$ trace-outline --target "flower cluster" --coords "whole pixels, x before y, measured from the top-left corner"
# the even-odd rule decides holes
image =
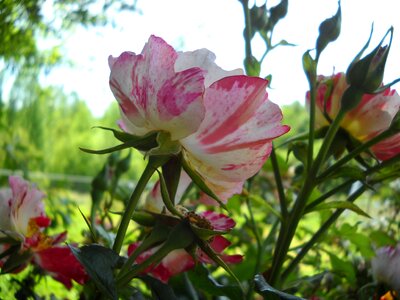
[[[152,35],[140,54],[124,52],[118,58],[110,57],[109,64],[111,69],[110,86],[119,104],[121,112],[120,126],[125,131],[135,135],[142,136],[151,132],[162,132],[167,134],[171,142],[177,143],[185,160],[203,179],[211,190],[224,202],[234,193],[240,193],[244,181],[258,172],[270,153],[273,139],[287,132],[290,127],[281,125],[282,114],[280,108],[269,100],[266,90],[269,81],[259,78],[242,75],[242,70],[224,71],[214,63],[215,55],[206,49],[202,49],[191,52],[177,52],[161,38]]]
[[[83,268],[73,255],[70,249],[66,246],[59,245],[66,239],[66,232],[53,236],[49,236],[44,233],[43,229],[49,226],[51,221],[45,214],[43,201],[44,194],[26,181],[16,176],[9,176],[10,189],[2,189],[0,192],[0,237],[8,241],[0,245],[0,253],[4,257],[0,262],[0,266],[3,272],[21,272],[30,262],[49,274],[68,288],[72,288],[72,279],[81,284],[87,280],[87,276]],[[15,262],[19,256],[25,258],[16,265]]]
[[[353,109],[347,113],[341,123],[341,127],[349,133],[354,138],[363,143],[370,140],[390,127],[394,118],[399,111],[400,103],[400,97],[396,91],[388,88],[381,92],[376,94],[364,94],[359,104]],[[316,123],[317,127],[328,126],[339,112],[343,95],[348,86],[345,73],[339,73],[329,77],[319,76],[318,81],[316,101]],[[381,160],[386,160],[398,154],[400,150],[400,134],[396,134],[374,145],[371,149],[376,157]],[[308,91],[306,98],[308,104],[310,100],[310,95]]]

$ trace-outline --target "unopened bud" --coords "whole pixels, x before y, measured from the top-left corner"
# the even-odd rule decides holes
[[[372,30],[368,41],[363,48],[350,65],[347,71],[347,82],[351,85],[356,87],[365,93],[373,93],[381,86],[384,74],[384,70],[386,62],[392,41],[393,33],[393,27],[391,27],[378,45],[370,54],[361,59],[360,58],[362,54],[368,46],[372,35]],[[390,35],[390,39],[388,44],[382,47],[382,45],[389,33]]]

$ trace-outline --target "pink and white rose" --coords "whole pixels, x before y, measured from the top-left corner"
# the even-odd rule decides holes
[[[224,71],[214,63],[215,55],[206,49],[202,49],[191,52],[177,52],[160,37],[151,36],[140,54],[125,51],[117,58],[109,57],[110,73],[110,86],[119,104],[121,112],[120,127],[129,133],[140,136],[153,131],[163,131],[169,133],[172,141],[177,141],[181,144],[184,157],[191,167],[197,171],[216,195],[226,202],[231,195],[240,192],[244,181],[257,173],[270,154],[273,139],[287,132],[290,127],[281,125],[282,114],[280,108],[269,100],[266,90],[268,82],[264,79],[242,75],[242,70]]]
[[[45,195],[35,187],[28,182],[17,176],[10,176],[9,181],[10,188],[0,190],[0,236],[8,235],[21,242],[20,253],[31,251],[32,255],[31,262],[47,272],[55,279],[62,283],[68,288],[72,288],[72,280],[82,284],[87,280],[87,275],[68,247],[58,245],[66,239],[66,233],[50,236],[46,235],[42,230],[50,225],[51,221],[45,214],[43,199]],[[0,253],[8,249],[9,244],[0,244]],[[8,257],[4,257],[0,262],[0,268],[1,268]],[[26,263],[16,270],[16,272],[22,271],[26,265]]]
[[[366,142],[389,128],[400,107],[400,97],[396,91],[389,88],[378,94],[364,94],[361,101],[357,107],[347,113],[341,123],[341,127],[358,140],[362,142]],[[342,95],[348,87],[346,80],[346,75],[342,72],[329,77],[319,76],[318,83],[316,101],[316,124],[317,128],[328,126],[338,113],[340,109],[340,105]],[[400,147],[400,135],[396,135],[375,145],[371,149],[379,159],[384,160],[392,157],[399,153]],[[306,96],[307,104],[309,105],[310,96],[308,91]]]

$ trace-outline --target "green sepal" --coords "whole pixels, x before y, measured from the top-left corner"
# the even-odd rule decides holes
[[[346,79],[349,84],[356,87],[366,93],[374,93],[381,86],[384,74],[385,65],[391,46],[393,35],[393,26],[387,32],[378,45],[373,51],[362,59],[359,59],[369,43],[372,35],[373,29],[371,29],[371,34],[366,44],[347,69]],[[382,47],[383,42],[390,33],[390,38],[389,42],[386,46]]]
[[[310,54],[310,50],[309,50],[305,52],[302,57],[302,61],[303,69],[306,75],[307,79],[310,84],[314,83],[316,80],[317,74],[316,76],[317,65],[316,61],[312,58]]]
[[[230,231],[220,231],[203,228],[197,226],[191,223],[190,224],[191,228],[196,235],[198,237],[203,240],[208,240],[213,237],[218,235],[222,235],[227,233]]]
[[[93,150],[81,147],[79,149],[84,152],[92,154],[105,154],[114,152],[129,148],[135,148],[141,151],[148,151],[153,148],[157,147],[157,143],[156,139],[159,133],[155,132],[151,132],[143,136],[136,136],[123,132],[118,131],[114,129],[105,127],[101,127],[97,127],[105,130],[112,131],[115,137],[119,140],[123,142],[122,144],[112,147],[100,150]]]
[[[266,299],[273,300],[304,300],[306,299],[302,298],[292,295],[285,293],[274,288],[267,283],[262,275],[258,274],[254,277],[254,281],[256,286],[256,291]]]
[[[179,249],[184,249],[190,246],[195,241],[195,236],[190,227],[187,220],[183,220],[172,229],[169,233],[168,237],[164,243],[160,247],[156,252],[140,264],[134,265],[126,274],[121,276],[118,281],[118,285],[123,285],[128,283],[132,279],[137,276],[147,268],[153,264],[157,264],[169,253],[174,250]]]
[[[151,232],[140,244],[135,250],[128,258],[121,269],[121,270],[117,277],[117,282],[122,278],[128,274],[131,269],[134,262],[141,253],[160,243],[164,242],[168,237],[169,232],[169,228],[160,222],[157,222]]]
[[[220,206],[226,210],[228,210],[226,206],[212,190],[207,186],[202,177],[196,170],[195,171],[183,157],[182,160],[182,166],[183,168],[195,184],[205,193],[212,198],[217,201]]]
[[[217,265],[221,267],[237,282],[243,294],[244,294],[244,290],[242,285],[240,281],[234,273],[229,267],[221,258],[218,254],[214,252],[214,250],[210,247],[208,243],[200,239],[197,239],[196,243],[202,251],[206,253],[209,258],[214,261]]]
[[[176,205],[180,199],[175,199],[180,179],[181,171],[182,168],[181,163],[181,157],[179,156],[173,156],[167,163],[162,166],[162,172],[168,192],[171,201],[173,205]]]
[[[165,206],[172,214],[180,217],[183,218],[183,215],[176,209],[174,204],[171,200],[169,194],[169,193],[163,174],[157,170],[156,170],[159,176],[161,193],[162,199]]]
[[[172,141],[171,138],[170,133],[162,131],[159,131],[156,138],[157,146],[154,147],[148,150],[146,153],[147,156],[171,155],[175,155],[179,154],[182,148],[181,144],[177,141]]]

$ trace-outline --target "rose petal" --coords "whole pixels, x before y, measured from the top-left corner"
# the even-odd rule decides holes
[[[374,145],[371,149],[378,159],[383,161],[391,158],[399,154],[400,152],[400,133],[398,133],[393,136],[378,143]]]
[[[225,231],[231,229],[236,225],[235,221],[231,218],[223,214],[214,212],[215,211],[205,211],[200,213],[199,214],[199,215],[205,218],[210,222],[214,229],[215,230]]]
[[[198,131],[194,134],[181,141],[186,159],[211,186],[215,185],[213,190],[224,202],[235,192],[240,192],[240,187],[245,180],[255,174],[261,167],[270,154],[272,140],[288,131],[290,127],[281,125],[282,114],[278,106],[268,100],[265,89],[268,82],[260,78],[241,76],[233,76],[222,79],[210,86],[205,95],[206,116]],[[229,191],[225,182],[230,183],[233,190]]]
[[[388,89],[384,92],[376,95],[364,95],[360,104],[353,110],[348,113],[342,122],[342,126],[355,137],[362,141],[368,140],[385,130],[389,127],[394,117],[399,110],[400,104],[400,96],[393,90]]]
[[[208,87],[213,83],[222,78],[229,76],[239,75],[243,75],[243,69],[238,69],[230,71],[226,71],[219,67],[215,62],[216,57],[214,53],[204,48],[193,51],[183,52],[178,52],[178,57],[175,63],[175,71],[177,72],[191,68],[195,67],[199,67],[202,69],[207,71],[205,78],[205,86]]]
[[[44,270],[48,272],[54,279],[62,283],[66,288],[70,289],[72,286],[72,280],[73,280],[80,284],[84,284],[88,279],[88,277],[82,266],[74,256],[71,251],[68,247],[63,247],[59,246],[50,248],[34,253],[34,262],[40,267]]]
[[[34,187],[30,186],[28,182],[18,177],[14,176],[9,176],[9,183],[12,191],[12,195],[10,207],[10,220],[12,228],[14,231],[26,237],[28,230],[28,226],[30,219],[40,217],[45,217],[44,206],[42,200],[45,195],[40,191]]]
[[[126,129],[133,134],[142,135],[153,130],[161,130],[169,132],[172,140],[180,139],[191,134],[196,131],[204,116],[203,96],[204,90],[204,78],[203,71],[198,68],[191,68],[175,74],[174,66],[177,56],[175,50],[159,37],[151,36],[140,55],[126,52],[116,59],[110,58],[109,62],[111,66],[110,85],[112,90],[120,105],[123,117],[122,122]]]

